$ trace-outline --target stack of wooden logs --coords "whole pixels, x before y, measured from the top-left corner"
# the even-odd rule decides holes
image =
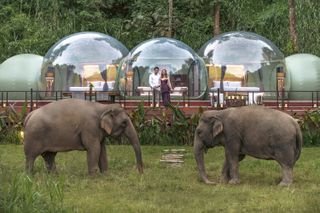
[[[183,156],[184,158],[185,149],[164,149],[160,161],[161,162],[169,164],[173,166],[181,166],[183,162],[184,164]]]

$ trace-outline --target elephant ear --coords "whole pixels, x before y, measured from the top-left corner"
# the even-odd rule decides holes
[[[112,110],[107,110],[101,115],[100,120],[101,129],[102,127],[107,133],[108,134],[110,135],[112,131],[113,125],[113,116],[114,116],[112,112]]]
[[[223,125],[221,121],[219,120],[215,120],[213,124],[213,132],[212,130],[213,138],[214,138],[223,131]]]

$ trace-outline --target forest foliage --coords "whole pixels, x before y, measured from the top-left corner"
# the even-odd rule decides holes
[[[45,0],[19,0],[15,1],[7,0],[0,0],[0,63],[12,56],[24,53],[31,53],[43,56],[53,44],[65,36],[82,31],[93,31],[105,33],[116,38],[130,49],[145,40],[155,37],[166,36],[168,28],[168,0]],[[271,40],[283,51],[286,56],[294,53],[289,34],[289,13],[287,0],[178,0],[173,0],[173,37],[184,42],[197,51],[204,43],[213,37],[214,21],[214,7],[217,1],[221,3],[221,32],[236,31],[250,31],[261,35]],[[320,0],[296,0],[298,44],[299,52],[320,55]]]

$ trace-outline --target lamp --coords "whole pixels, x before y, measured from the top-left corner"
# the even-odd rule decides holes
[[[276,68],[277,85],[278,96],[281,96],[281,92],[284,88],[285,84],[285,72],[283,67],[281,66],[280,66]]]
[[[48,66],[47,71],[45,75],[46,85],[46,96],[51,96],[52,94],[53,88],[54,76],[55,78],[54,73],[54,67],[49,67]]]
[[[24,139],[24,131],[20,131],[19,133],[21,138]]]

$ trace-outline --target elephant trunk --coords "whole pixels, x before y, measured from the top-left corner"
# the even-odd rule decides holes
[[[204,160],[204,148],[205,148],[200,138],[196,135],[194,141],[194,153],[198,168],[199,172],[200,175],[203,181],[207,184],[212,184],[215,182],[210,181],[207,176],[205,169]]]
[[[143,165],[141,151],[140,145],[139,141],[138,136],[133,125],[131,121],[129,121],[129,123],[124,133],[125,133],[125,135],[128,139],[132,145],[135,153],[137,167],[140,174],[144,173],[143,172]]]

